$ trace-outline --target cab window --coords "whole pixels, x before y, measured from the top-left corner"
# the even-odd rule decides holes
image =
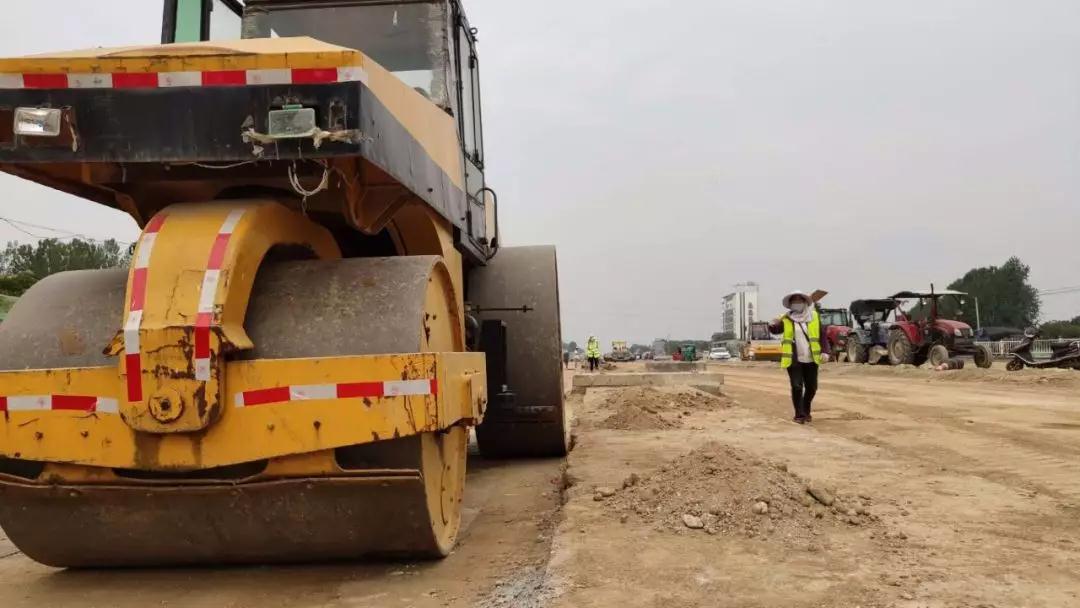
[[[244,5],[238,0],[166,0],[162,36],[162,43],[186,43],[210,40],[235,40],[241,37],[241,17]]]
[[[459,86],[461,96],[459,126],[462,133],[462,139],[467,157],[479,168],[483,168],[483,153],[478,59],[475,50],[475,34],[465,25],[461,23],[457,29],[458,34],[457,38]]]

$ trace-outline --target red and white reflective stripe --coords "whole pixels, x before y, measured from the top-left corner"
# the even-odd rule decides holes
[[[228,243],[237,225],[244,214],[245,209],[237,209],[230,212],[221,226],[212,246],[200,291],[195,328],[195,375],[197,380],[206,381],[210,380],[210,329],[214,319],[215,301],[220,278],[220,273]]]
[[[77,411],[107,413],[119,413],[118,399],[107,397],[63,395],[34,395],[32,396],[0,396],[0,412],[35,411]]]
[[[0,89],[139,88],[202,87],[289,84],[328,84],[344,82],[367,82],[367,72],[358,66],[323,68],[269,69],[160,72],[68,73],[38,74],[24,74],[0,73]]]
[[[426,396],[438,394],[438,384],[436,379],[420,379],[418,380],[390,381],[287,386],[245,391],[235,395],[234,403],[238,408],[294,401],[333,399]]]
[[[131,288],[127,319],[124,328],[124,351],[128,401],[135,402],[142,400],[140,341],[140,332],[147,288],[148,269],[154,244],[166,218],[164,214],[153,216],[146,226],[140,239],[131,268]]]

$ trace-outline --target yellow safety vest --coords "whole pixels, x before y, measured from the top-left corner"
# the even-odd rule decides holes
[[[599,344],[597,340],[592,340],[587,343],[586,356],[592,358],[599,358],[601,354]]]
[[[781,363],[782,368],[789,368],[795,359],[795,324],[786,314],[783,318],[783,329]],[[820,321],[819,313],[814,309],[811,320],[807,327],[808,336],[813,359],[816,364],[821,364]]]

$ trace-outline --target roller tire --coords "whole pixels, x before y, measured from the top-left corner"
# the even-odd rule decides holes
[[[480,320],[498,319],[507,324],[507,384],[516,395],[515,412],[502,412],[490,406],[483,422],[476,429],[479,450],[483,456],[492,458],[565,456],[570,448],[570,421],[565,399],[556,249],[552,246],[502,247],[488,265],[473,270],[469,277],[469,301],[481,309],[530,307],[530,312],[479,312]],[[490,387],[492,394],[499,387]]]

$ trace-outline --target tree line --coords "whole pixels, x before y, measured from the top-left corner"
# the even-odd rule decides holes
[[[75,238],[70,240],[43,239],[34,244],[9,242],[0,253],[0,294],[19,296],[38,281],[52,274],[62,271],[126,267],[130,256],[128,249],[115,240],[92,241]]]

